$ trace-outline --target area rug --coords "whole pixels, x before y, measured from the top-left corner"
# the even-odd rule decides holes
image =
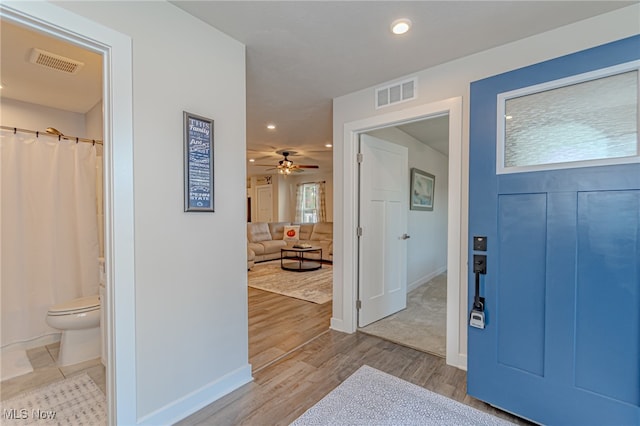
[[[408,292],[406,309],[359,329],[359,331],[372,335],[415,349],[442,357],[446,356],[446,316],[447,276],[446,273],[437,276],[428,282]]]
[[[33,371],[33,369],[25,350],[16,349],[8,351],[3,350],[1,354],[0,363],[0,381],[3,381],[29,373]]]
[[[88,375],[85,373],[80,375],[58,381],[7,400],[0,402],[2,413],[1,421],[2,425],[14,424],[18,425],[44,424],[81,426],[106,425],[107,421],[106,410],[106,399],[103,393]]]
[[[403,380],[365,365],[352,375],[291,424],[296,426],[309,425],[414,425],[425,426],[429,425],[486,426],[504,426],[513,424]]]
[[[257,264],[248,272],[248,285],[254,288],[271,292],[319,304],[323,304],[332,300],[332,286],[333,282],[332,265],[328,264],[322,264],[322,268],[314,271],[297,272],[281,270],[280,261],[276,261],[268,262]]]

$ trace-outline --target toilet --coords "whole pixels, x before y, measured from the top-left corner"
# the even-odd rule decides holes
[[[101,336],[100,323],[101,313],[99,295],[75,299],[54,305],[49,308],[46,319],[47,325],[62,331],[58,360],[58,366],[66,366],[101,357]]]

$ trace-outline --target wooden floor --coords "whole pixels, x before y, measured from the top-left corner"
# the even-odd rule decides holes
[[[249,287],[248,292],[249,332],[249,360],[255,372],[329,329],[333,303],[329,302],[321,305]]]
[[[466,395],[466,372],[446,365],[442,358],[421,352],[361,333],[347,334],[329,330],[316,339],[276,362],[254,373],[254,381],[242,387],[178,423],[180,425],[288,425],[358,369],[365,364],[466,404],[518,424],[530,424],[523,420],[495,409],[473,398]]]
[[[260,290],[249,288],[249,361],[253,367],[253,381],[178,423],[180,425],[288,425],[358,369],[365,364],[474,407],[520,424],[529,424],[523,420],[497,410],[466,395],[466,372],[447,366],[442,358],[361,333],[347,334],[329,330],[332,303],[319,305]]]

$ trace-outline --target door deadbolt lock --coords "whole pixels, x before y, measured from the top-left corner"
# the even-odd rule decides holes
[[[475,255],[474,253],[473,258],[473,272],[474,274],[478,273],[484,275],[486,275],[486,255]]]

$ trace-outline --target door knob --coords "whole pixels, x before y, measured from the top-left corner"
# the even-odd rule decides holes
[[[406,240],[410,238],[410,235],[409,235],[405,233],[406,234],[403,234],[401,238],[404,240]]]

